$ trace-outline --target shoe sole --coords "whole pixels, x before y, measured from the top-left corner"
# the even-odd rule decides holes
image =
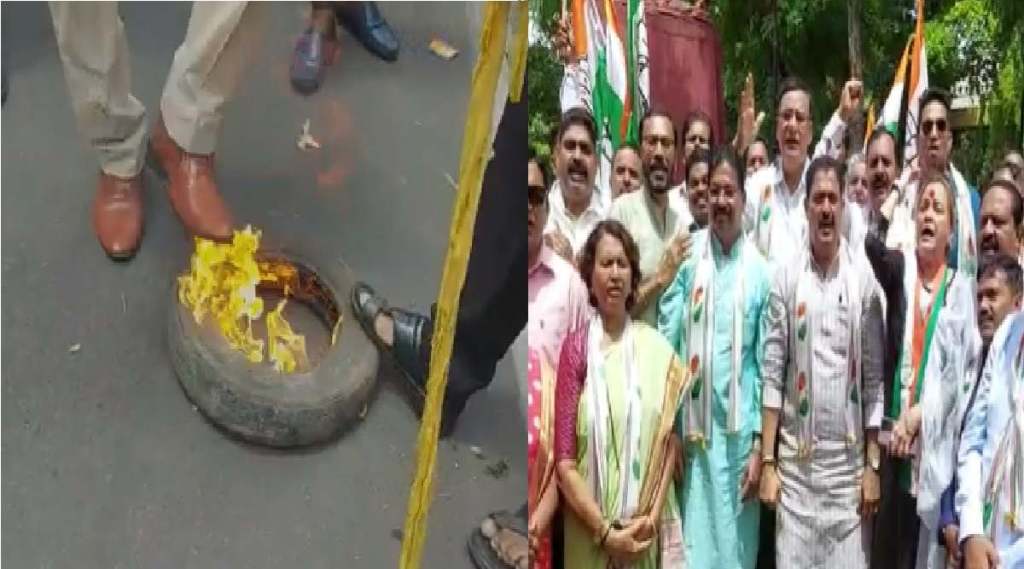
[[[137,252],[137,249],[132,251],[123,253],[114,253],[106,251],[105,252],[108,258],[113,261],[119,263],[124,263],[129,261],[133,259]]]

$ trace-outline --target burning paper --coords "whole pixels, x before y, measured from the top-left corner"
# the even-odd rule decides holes
[[[274,365],[275,370],[286,373],[291,373],[295,370],[297,363],[297,357],[306,358],[305,337],[294,332],[282,313],[287,301],[286,299],[282,299],[274,311],[267,314],[266,320],[269,356]]]
[[[261,281],[286,282],[296,273],[294,267],[267,263],[258,263],[255,254],[258,249],[261,233],[247,226],[244,231],[235,231],[231,244],[218,243],[202,238],[196,238],[196,249],[192,257],[190,272],[179,277],[178,296],[181,303],[190,310],[197,324],[201,324],[207,315],[211,315],[220,332],[231,347],[240,352],[252,363],[262,363],[264,342],[254,337],[252,323],[263,315],[264,305],[256,290]],[[292,372],[296,361],[306,362],[304,338],[294,333],[280,312],[284,305],[283,301],[267,320],[271,357],[279,371]]]

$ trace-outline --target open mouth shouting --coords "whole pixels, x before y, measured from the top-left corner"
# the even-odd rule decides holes
[[[571,183],[582,186],[586,184],[588,179],[588,171],[584,164],[580,161],[574,160],[569,164],[567,172],[568,172],[568,178]]]
[[[924,245],[934,246],[936,237],[936,228],[934,222],[929,221],[925,221],[922,225],[919,232],[919,242]]]

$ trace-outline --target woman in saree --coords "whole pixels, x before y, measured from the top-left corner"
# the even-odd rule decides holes
[[[558,491],[555,477],[554,440],[555,370],[542,350],[531,347],[528,352],[528,454],[527,458],[528,478],[528,496],[527,500],[529,516],[528,532],[530,547],[530,569],[550,569],[553,565],[551,545],[551,524],[558,506]]]
[[[558,481],[564,501],[565,567],[575,569],[631,568],[636,569],[680,568],[684,566],[681,524],[672,481],[679,450],[672,431],[680,402],[690,380],[671,346],[650,326],[628,318],[640,280],[638,248],[626,229],[616,221],[603,221],[593,230],[581,254],[581,273],[597,312],[588,325],[570,332],[561,349],[556,390],[555,438]]]
[[[981,342],[976,330],[973,277],[946,265],[957,213],[951,184],[942,174],[925,175],[915,206],[917,241],[913,251],[887,250],[875,236],[866,237],[865,250],[888,301],[888,346],[886,360],[886,417],[892,424],[888,445],[889,460],[883,482],[884,501],[876,529],[875,566],[884,550],[886,561],[898,569],[944,567],[946,554],[939,544],[938,515],[941,495],[952,479],[955,469],[959,429],[977,367]]]

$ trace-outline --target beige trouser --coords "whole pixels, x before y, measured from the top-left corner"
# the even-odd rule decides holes
[[[145,160],[146,136],[145,107],[132,93],[130,59],[123,23],[119,15],[117,2],[50,2],[50,8],[61,58],[79,128],[97,151],[101,169],[108,174],[123,177],[133,177],[141,171]],[[222,107],[237,89],[246,58],[254,52],[260,37],[266,6],[259,2],[194,2],[184,42],[177,48],[162,96],[160,109],[169,134],[187,153],[213,154],[223,120]]]

